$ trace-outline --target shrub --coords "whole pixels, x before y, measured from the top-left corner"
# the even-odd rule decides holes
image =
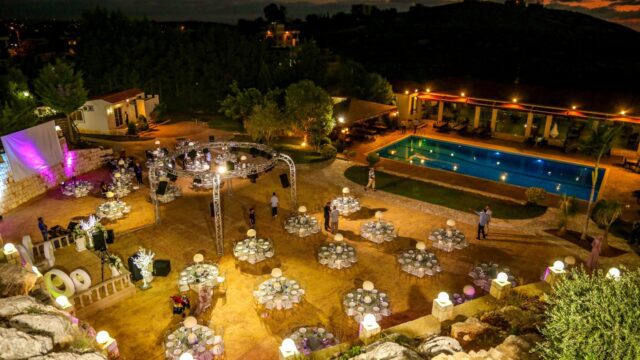
[[[137,127],[135,123],[133,122],[129,122],[128,125],[127,134],[130,135],[136,135],[137,133]]]
[[[354,159],[357,154],[355,150],[350,150],[348,152],[347,150],[346,156],[350,159]]]
[[[547,319],[541,329],[545,340],[536,346],[543,359],[640,359],[640,342],[635,340],[640,330],[640,324],[637,320],[640,315],[640,270],[624,271],[618,280],[608,278],[601,269],[589,275],[582,268],[578,268],[554,285],[554,291],[548,294]]]
[[[345,148],[345,143],[341,140],[336,140],[334,144],[335,148],[337,149],[338,153],[340,153],[344,152]]]
[[[330,144],[326,144],[324,145],[323,145],[320,151],[321,156],[325,159],[330,159],[335,157],[337,153],[337,149],[332,145]]]
[[[149,129],[148,121],[144,115],[139,115],[138,119],[139,129],[141,131],[145,131]]]
[[[537,204],[544,200],[545,196],[546,196],[546,192],[544,189],[536,187],[531,187],[527,189],[526,188],[525,194],[527,199],[527,203],[532,204]]]
[[[574,197],[564,194],[559,202],[559,206],[560,214],[558,220],[558,233],[563,234],[565,233],[570,219],[576,215],[578,210],[576,202]]]
[[[320,139],[319,143],[321,147],[322,146],[326,144],[331,144],[332,142],[330,138],[326,136],[324,136]]]
[[[370,166],[374,166],[376,164],[380,161],[380,156],[376,153],[372,152],[367,155],[366,159]]]

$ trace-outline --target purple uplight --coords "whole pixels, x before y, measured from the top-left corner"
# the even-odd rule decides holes
[[[64,164],[63,162],[64,167],[65,177],[69,178],[75,175],[75,167],[77,159],[77,154],[76,152],[67,150],[65,145],[64,154]]]

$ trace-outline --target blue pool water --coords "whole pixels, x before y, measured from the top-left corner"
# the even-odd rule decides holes
[[[489,180],[524,187],[541,187],[550,193],[571,195],[583,200],[588,200],[591,188],[593,167],[505,152],[442,141],[418,136],[411,136],[378,150],[378,154],[382,157],[409,163],[413,165],[454,172]],[[599,169],[599,175],[596,190],[596,197],[604,177],[605,169]]]

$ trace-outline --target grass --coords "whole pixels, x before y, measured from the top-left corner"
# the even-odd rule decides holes
[[[245,132],[243,125],[241,121],[234,120],[221,115],[209,115],[205,116],[201,116],[202,120],[208,121],[208,127],[224,131],[241,133]]]
[[[471,212],[471,209],[478,210],[489,204],[495,218],[508,219],[527,219],[541,216],[548,209],[544,206],[530,205],[522,205],[512,202],[492,198],[485,196],[412,179],[398,176],[378,171],[376,175],[376,188],[390,193],[466,212]],[[361,185],[366,185],[368,177],[368,168],[364,166],[352,166],[345,171],[345,177]]]

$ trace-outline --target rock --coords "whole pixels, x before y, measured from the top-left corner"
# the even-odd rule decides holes
[[[458,352],[463,352],[459,342],[453,338],[449,337],[435,335],[428,338],[423,342],[419,346],[417,350],[422,355],[430,359],[440,354],[445,354],[452,355]]]
[[[506,338],[502,344],[498,345],[495,349],[505,356],[506,359],[510,359],[533,360],[539,358],[535,355],[529,353],[536,342],[541,340],[541,338],[534,334],[528,334],[528,337],[511,335]]]
[[[101,354],[93,352],[93,353],[78,354],[72,353],[52,353],[45,356],[40,356],[29,358],[29,360],[105,360],[108,358]]]
[[[39,335],[31,335],[16,329],[8,328],[0,328],[0,359],[6,360],[23,359],[45,354],[53,349],[53,343],[50,337]]]
[[[56,308],[51,306],[44,305],[38,302],[33,298],[29,296],[15,296],[7,298],[0,298],[0,318],[5,318],[7,319],[17,315],[35,311],[42,313],[56,313],[61,314],[63,313]]]
[[[489,331],[493,330],[493,327],[490,325],[481,321],[474,317],[470,317],[464,322],[460,322],[456,323],[451,326],[451,337],[459,341],[463,341],[465,343],[475,340],[479,336]]]
[[[419,354],[412,350],[396,343],[386,341],[384,342],[377,342],[366,347],[366,352],[353,358],[355,360],[424,360]]]
[[[0,263],[0,297],[9,297],[19,295],[27,295],[32,290],[36,283],[37,279],[37,275],[14,264]]]
[[[28,313],[15,316],[11,318],[9,323],[13,327],[28,333],[33,333],[46,334],[52,338],[54,344],[64,344],[72,341],[73,337],[71,334],[72,330],[71,322],[66,318],[57,314]]]

